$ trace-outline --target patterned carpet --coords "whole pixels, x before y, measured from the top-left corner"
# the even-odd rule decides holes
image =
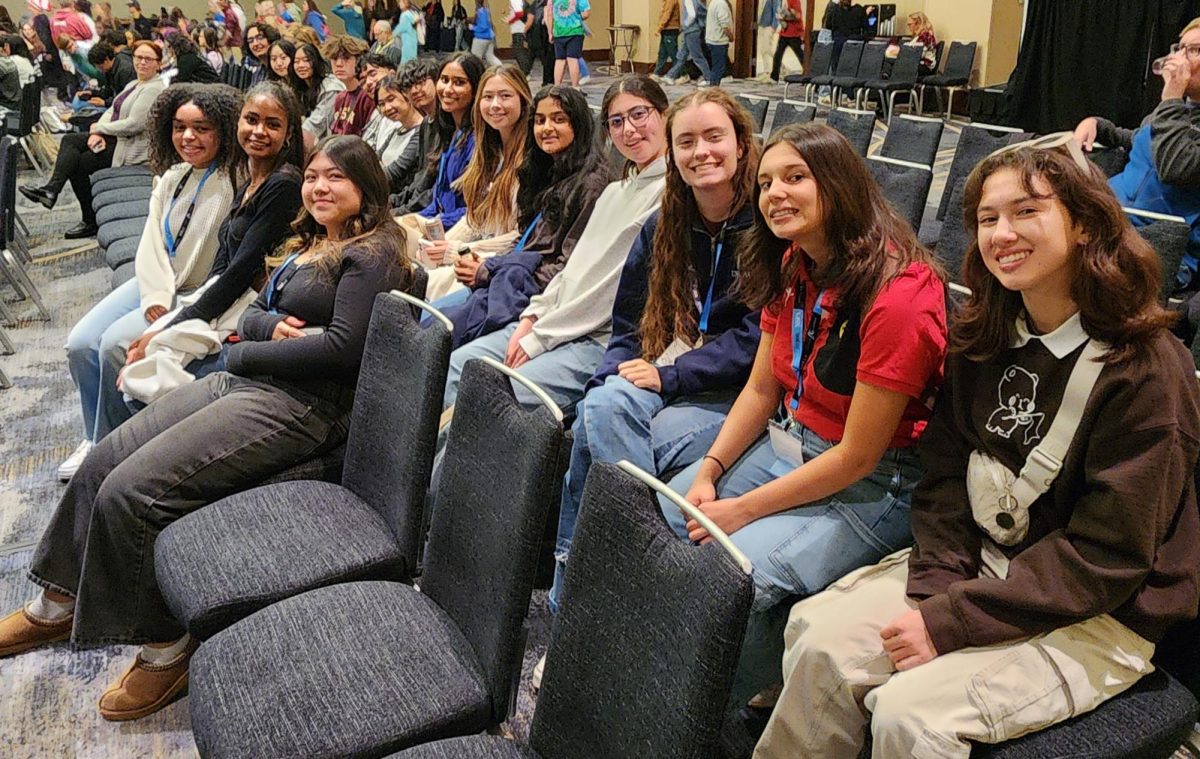
[[[34,593],[24,574],[34,546],[63,490],[54,477],[54,470],[80,440],[78,400],[66,368],[63,346],[69,328],[109,290],[109,272],[97,248],[61,239],[61,232],[78,221],[77,208],[67,187],[57,208],[49,212],[18,197],[18,212],[29,229],[36,262],[30,271],[54,317],[50,322],[37,321],[30,303],[13,303],[21,323],[7,330],[17,347],[16,355],[0,357],[0,365],[15,385],[0,392],[0,612],[15,608]],[[185,698],[149,718],[131,723],[109,723],[100,718],[95,705],[102,691],[124,671],[135,649],[118,647],[75,653],[62,644],[0,661],[0,747],[0,755],[34,759],[40,757],[196,757]],[[525,738],[535,702],[527,682],[534,663],[546,647],[550,623],[542,592],[536,592],[531,605],[524,680],[518,698],[516,714],[504,731]],[[929,203],[936,204],[959,130],[952,124],[945,132]],[[782,85],[738,80],[727,86],[732,91],[781,98]],[[598,104],[609,80],[597,75],[585,88],[591,102]],[[41,180],[27,169],[19,175],[19,183],[40,184]],[[671,98],[689,92],[690,86],[668,87]],[[885,129],[879,126],[874,143],[876,151]],[[12,298],[12,292],[0,286],[0,297]]]

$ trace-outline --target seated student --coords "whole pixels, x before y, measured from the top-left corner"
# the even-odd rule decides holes
[[[201,55],[195,43],[184,34],[177,33],[167,38],[167,46],[175,60],[177,72],[172,79],[172,84],[191,83],[215,83],[220,81],[219,76]]]
[[[870,720],[874,757],[925,755],[968,757],[972,742],[991,743],[1021,736],[1092,710],[1151,671],[1155,643],[1174,622],[1196,616],[1200,537],[1194,481],[1200,414],[1192,357],[1167,329],[1172,319],[1156,302],[1160,275],[1156,253],[1133,231],[1099,171],[1073,146],[1048,149],[1024,146],[985,159],[967,179],[964,216],[977,237],[963,263],[965,282],[974,292],[953,324],[947,380],[921,446],[927,474],[913,496],[912,525],[916,546],[843,578],[825,592],[795,605],[788,623],[785,687],[755,756],[857,757]],[[1050,448],[1063,466],[1045,487],[1023,487],[1013,478],[1035,463],[1032,453]],[[1010,513],[995,504],[1004,497],[1015,505]]]
[[[171,316],[161,318],[128,347],[121,389],[147,403],[171,388],[164,382],[153,383],[154,396],[148,395],[144,381],[141,395],[129,389],[129,367],[145,357],[150,341],[164,331],[195,318],[216,331],[218,323],[236,323],[246,305],[246,293],[257,291],[265,277],[266,260],[291,234],[291,224],[301,206],[301,167],[303,159],[302,117],[298,100],[290,89],[278,82],[264,82],[249,89],[237,123],[237,140],[247,159],[240,174],[245,177],[233,196],[232,204],[217,233],[218,245],[208,281],[199,295]],[[187,372],[197,376],[225,369],[224,351],[207,358],[199,357],[186,366]]]
[[[111,104],[112,98],[123,90],[128,83],[136,78],[131,57],[127,55],[118,55],[111,44],[104,40],[94,45],[88,54],[88,60],[101,74],[101,86],[89,93],[77,92],[76,99],[88,100],[92,98],[98,98],[106,105]]]
[[[114,99],[111,105],[86,133],[71,133],[63,138],[50,180],[42,187],[23,186],[19,188],[25,197],[49,209],[54,207],[64,185],[69,181],[80,205],[81,223],[63,233],[65,239],[78,239],[95,236],[97,229],[91,194],[91,175],[100,169],[147,163],[148,139],[146,135],[147,116],[155,99],[166,85],[158,73],[163,54],[158,46],[148,41],[139,41],[133,47],[133,58],[137,76]]]
[[[474,271],[466,301],[457,305],[438,304],[453,323],[452,342],[454,348],[516,322],[532,296],[539,294],[564,267],[588,223],[598,198],[611,179],[611,171],[603,152],[595,148],[595,120],[582,93],[568,86],[550,85],[542,88],[532,100],[531,143],[518,173],[517,214],[521,236],[511,254],[485,259]]]
[[[375,108],[374,97],[361,86],[359,60],[367,51],[367,44],[359,39],[345,35],[333,35],[322,45],[322,53],[330,63],[334,75],[344,87],[344,91],[338,93],[334,99],[332,116],[329,126],[329,134],[348,134],[361,135]]]
[[[298,94],[306,117],[304,123],[304,133],[308,142],[318,140],[327,134],[333,115],[333,104],[337,94],[345,90],[345,85],[328,70],[328,65],[316,47],[306,43],[298,45],[293,60],[293,67],[301,88]]]
[[[548,598],[551,610],[557,613],[563,577],[588,470],[594,461],[613,463],[626,459],[652,473],[678,469],[696,461],[711,446],[736,396],[748,376],[760,341],[759,314],[739,302],[732,291],[738,275],[737,260],[746,254],[742,238],[754,220],[752,197],[760,155],[755,130],[747,111],[720,88],[708,88],[682,97],[666,112],[667,174],[661,209],[650,216],[634,244],[621,276],[613,309],[613,333],[605,353],[576,410],[569,470],[564,481],[557,537],[555,582]]]
[[[374,106],[370,115],[360,134],[367,143],[374,146],[379,138],[379,130],[384,127],[390,128],[389,120],[380,114],[378,108],[378,85],[384,78],[395,74],[395,67],[387,58],[373,53],[368,53],[359,57],[356,72],[361,84],[362,91],[371,98]]]
[[[931,255],[917,243],[910,225],[894,212],[845,138],[824,124],[786,126],[769,138],[757,171],[759,215],[740,249],[738,293],[751,308],[761,308],[762,335],[751,374],[715,440],[702,459],[673,478],[669,485],[708,515],[752,561],[755,596],[732,699],[739,704],[758,690],[779,683],[780,604],[789,598],[813,594],[847,572],[909,544],[909,498],[921,470],[913,447],[925,426],[933,397],[941,382],[946,336],[944,285]],[[666,520],[681,537],[706,542],[706,532],[665,499],[660,499]]]
[[[426,298],[432,302],[450,296],[460,303],[469,294],[465,287],[473,282],[475,274],[485,259],[510,251],[517,240],[517,207],[518,173],[525,159],[532,98],[525,75],[515,64],[504,64],[486,71],[481,80],[473,114],[475,150],[458,184],[468,211],[444,234],[444,241],[420,239],[420,259],[430,270]],[[453,266],[445,259],[449,253],[454,256]]]
[[[1164,66],[1162,98],[1159,104],[1145,119],[1138,130],[1121,129],[1105,118],[1089,117],[1080,122],[1073,133],[1084,149],[1090,151],[1097,141],[1108,147],[1123,147],[1129,152],[1129,160],[1123,171],[1109,179],[1109,184],[1122,206],[1184,217],[1192,227],[1187,250],[1175,280],[1177,290],[1196,290],[1200,283],[1195,277],[1200,260],[1200,110],[1194,106],[1200,98],[1200,18],[1196,18],[1185,27]],[[1145,218],[1134,218],[1135,227],[1150,223]]]
[[[35,82],[37,76],[29,49],[24,39],[16,34],[2,34],[0,38],[0,55],[10,58],[12,62],[17,69],[20,83],[22,87]],[[129,79],[124,80],[126,84],[134,75],[131,66],[129,72]]]
[[[602,122],[626,163],[621,181],[611,183],[598,199],[589,221],[564,268],[551,280],[543,293],[533,297],[518,321],[452,351],[443,406],[453,406],[462,370],[468,360],[486,355],[501,361],[537,382],[563,410],[571,410],[583,395],[583,388],[603,356],[612,326],[613,303],[621,270],[646,219],[657,208],[664,188],[666,139],[662,117],[669,104],[661,87],[647,76],[629,75],[618,78],[607,90],[602,101]],[[535,404],[527,390],[514,386],[519,398]]]
[[[211,27],[194,28],[191,33],[195,43],[200,51],[203,57],[218,75],[222,72],[225,62],[219,48],[216,30]]]
[[[135,257],[136,276],[108,294],[71,329],[66,343],[69,371],[80,395],[84,439],[58,470],[59,480],[68,481],[93,445],[130,416],[116,385],[118,372],[125,363],[126,346],[175,305],[178,296],[196,289],[207,279],[219,244],[216,234],[233,201],[237,170],[244,160],[236,136],[237,117],[241,104],[240,93],[224,86],[174,85],[161,93],[149,114],[151,167],[162,176],[155,185],[144,230]]]
[[[269,53],[271,46],[280,39],[280,34],[272,25],[262,22],[252,23],[246,30],[243,39],[241,64],[251,72],[251,86],[267,79],[272,68],[270,64]]]
[[[428,58],[403,63],[397,70],[397,76],[407,93],[412,104],[424,117],[417,136],[418,146],[416,154],[405,154],[385,166],[392,192],[392,206],[400,210],[425,208],[431,198],[431,187],[435,178],[434,174],[425,175],[423,171],[427,157],[436,139],[437,131],[434,117],[436,109],[436,82],[441,67]]]
[[[408,214],[400,218],[400,223],[410,231],[410,245],[415,246],[415,240],[425,234],[425,222],[437,217],[446,231],[466,213],[460,180],[474,153],[475,139],[473,116],[475,98],[484,69],[482,61],[469,53],[458,53],[445,60],[440,69],[437,84],[436,114],[433,118],[437,138],[426,159],[426,173],[433,177],[429,202],[425,206],[415,209],[401,207],[399,211],[410,210]]]
[[[0,657],[69,638],[77,648],[118,643],[143,644],[129,670],[99,700],[100,715],[109,720],[137,719],[157,711],[186,686],[188,665],[196,644],[169,613],[151,571],[156,535],[174,520],[307,458],[339,445],[345,437],[371,311],[377,294],[406,285],[411,272],[403,254],[403,233],[387,213],[387,184],[374,152],[357,136],[333,136],[319,143],[304,169],[304,210],[270,280],[243,317],[239,330],[242,340],[229,350],[229,369],[184,386],[146,408],[96,447],[66,490],[34,555],[29,576],[42,590],[34,601],[0,620]]]
[[[290,88],[299,99],[304,86],[295,74],[294,61],[296,50],[294,43],[286,39],[281,39],[271,43],[268,54],[268,64],[266,76],[262,81],[270,81],[282,84]]]
[[[408,155],[414,163],[420,147],[418,134],[425,119],[418,109],[413,106],[407,90],[398,76],[387,76],[376,85],[375,93],[377,104],[374,129],[369,128],[364,138],[376,151],[383,165],[388,166]]]

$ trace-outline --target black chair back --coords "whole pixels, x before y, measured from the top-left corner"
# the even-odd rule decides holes
[[[532,593],[539,546],[552,501],[560,497],[561,481],[559,463],[564,437],[560,412],[552,401],[532,409],[523,408],[512,389],[517,376],[489,358],[469,361],[464,368],[446,448],[441,479],[433,511],[420,588],[450,616],[470,643],[478,659],[488,692],[493,695],[492,718],[497,724],[506,718],[509,697],[519,676],[524,644],[521,629]]]
[[[851,40],[844,43],[838,62],[832,73],[834,77],[852,77],[856,74],[864,49],[864,42],[855,40]]]
[[[943,263],[952,282],[962,282],[961,270],[964,256],[970,243],[963,219],[963,194],[965,183],[965,178],[952,187],[948,183],[943,193],[949,196],[946,212],[935,249],[936,255]]]
[[[887,82],[890,89],[896,89],[903,85],[914,85],[917,80],[922,51],[921,46],[909,45],[901,45],[899,53],[895,60]]]
[[[789,100],[783,100],[777,105],[772,122],[772,132],[784,126],[791,124],[800,124],[812,122],[817,114],[817,107],[813,104]]]
[[[814,46],[812,56],[810,61],[809,70],[804,73],[808,76],[815,76],[829,74],[833,58],[834,44],[831,42],[819,42]]]
[[[903,218],[907,220],[915,232],[919,231],[932,180],[932,169],[928,166],[877,156],[872,156],[867,159],[868,169],[878,184],[885,197]]]
[[[888,127],[879,155],[890,158],[932,166],[935,162],[944,124],[942,120],[904,114],[894,119]]]
[[[945,80],[942,84],[968,84],[976,54],[977,42],[963,43],[955,40],[951,44],[943,74]]]
[[[875,125],[876,115],[875,111],[862,111],[849,109],[835,108],[829,112],[827,119],[827,125],[843,134],[849,141],[859,155],[865,157],[869,149]]]
[[[882,70],[886,57],[887,41],[880,40],[868,42],[864,47],[854,78],[863,81],[878,79],[882,76]]]
[[[32,134],[34,126],[38,123],[40,115],[40,108],[42,84],[41,79],[37,78],[32,82],[24,86],[22,90],[20,108],[20,114],[18,132],[15,136],[23,138]]]
[[[1187,248],[1191,232],[1191,228],[1184,218],[1153,213],[1127,208],[1125,212],[1135,224],[1136,231],[1148,242],[1158,255],[1163,271],[1163,277],[1160,287],[1160,301],[1165,303],[1175,288],[1176,275]]]
[[[755,133],[761,133],[764,131],[765,123],[770,102],[768,98],[757,96],[737,94],[733,98],[746,109],[750,116],[755,128]]]
[[[966,179],[972,169],[987,156],[1012,142],[1024,139],[1024,134],[1011,128],[980,124],[969,124],[964,126],[960,134],[949,170],[944,191],[938,207],[937,219],[944,220],[950,199],[950,188]]]
[[[530,732],[530,745],[543,759],[574,759],[580,757],[653,757],[665,759],[712,755],[740,650],[753,592],[751,577],[716,543],[695,547],[675,536],[663,521],[655,491],[618,465],[594,464],[589,473],[563,591],[563,603],[551,636],[542,688]]]

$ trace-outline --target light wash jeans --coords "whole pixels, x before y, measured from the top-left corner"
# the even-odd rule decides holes
[[[739,707],[758,690],[781,681],[782,633],[791,599],[812,595],[846,574],[911,544],[909,513],[912,491],[922,471],[914,448],[889,448],[871,475],[824,499],[756,520],[730,535],[734,543],[752,562],[755,595],[732,695],[733,704]],[[767,435],[763,435],[732,465],[717,486],[717,498],[736,497],[796,470],[794,464],[776,455]],[[802,441],[805,461],[812,460],[835,444],[792,422],[788,432]],[[686,520],[675,505],[660,496],[660,508],[670,527],[686,540]],[[685,495],[695,478],[700,463],[695,463],[674,477],[668,485],[677,492]]]
[[[112,291],[75,324],[67,337],[67,353],[69,369],[80,396],[84,438],[97,443],[114,428],[129,418],[131,414],[116,386],[116,376],[125,363],[125,352],[130,343],[144,332],[148,325],[141,310],[137,279],[131,279]]]
[[[466,287],[455,291],[431,303],[433,307],[441,311],[454,306],[460,305],[468,300],[474,289]],[[433,318],[428,311],[422,311],[420,321],[422,325],[428,325]]]
[[[682,36],[683,42],[675,64],[665,76],[669,79],[676,79],[684,73],[686,64],[691,59],[701,71],[701,78],[707,81],[711,79],[711,71],[704,53],[703,30],[693,32],[685,32]]]
[[[489,67],[494,66],[498,66],[502,63],[495,53],[495,40],[474,38],[472,42],[471,49],[472,54],[484,61]]]
[[[713,443],[738,393],[733,389],[703,394],[665,405],[660,393],[639,388],[618,376],[608,376],[603,385],[592,389],[577,406],[569,468],[564,480],[555,555],[556,562],[554,582],[547,600],[551,611],[557,614],[562,582],[588,471],[593,462],[614,463],[624,459],[646,471],[658,475],[688,465],[700,458]]]

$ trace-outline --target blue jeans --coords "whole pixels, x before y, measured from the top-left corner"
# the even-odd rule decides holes
[[[678,54],[677,61],[667,74],[665,78],[676,79],[684,73],[686,64],[690,59],[700,69],[702,78],[708,81],[711,77],[711,71],[704,51],[703,30],[685,32],[682,36],[684,44]]]
[[[106,296],[75,324],[67,337],[67,353],[69,369],[80,396],[85,439],[97,443],[114,428],[129,418],[130,414],[116,386],[116,376],[125,363],[125,352],[130,343],[144,332],[148,325],[141,310],[137,279],[130,279]]]
[[[708,48],[712,59],[712,65],[709,76],[707,78],[710,84],[715,86],[720,84],[721,80],[725,75],[728,61],[728,45],[708,44]]]
[[[885,556],[911,544],[909,513],[912,491],[922,472],[914,448],[889,448],[871,475],[824,499],[756,520],[731,535],[733,542],[752,561],[755,596],[731,699],[738,706],[760,689],[782,680],[781,661],[783,645],[782,630],[789,600],[814,594],[854,569],[877,562]],[[718,498],[736,497],[796,470],[795,465],[776,455],[767,435],[763,435],[735,462],[717,485]],[[835,445],[795,423],[788,432],[802,441],[805,460],[810,461]],[[660,508],[669,525],[681,538],[686,538],[685,518],[675,505],[660,496]],[[678,474],[668,485],[678,493],[685,494],[696,477],[698,462]]]
[[[624,459],[653,474],[661,474],[692,463],[704,454],[714,441],[736,396],[735,390],[713,392],[677,401],[666,407],[658,392],[641,389],[619,376],[609,376],[603,385],[592,389],[577,406],[569,468],[564,480],[555,555],[556,563],[554,581],[548,600],[551,611],[557,614],[562,582],[588,471],[593,462],[614,463]]]
[[[541,388],[565,411],[570,411],[582,397],[584,385],[594,372],[603,357],[605,345],[590,337],[583,337],[559,346],[526,362],[518,371]],[[444,402],[444,409],[454,405],[463,368],[467,360],[487,356],[503,362],[510,338],[519,324],[513,323],[503,329],[463,345],[451,353]],[[521,385],[514,385],[516,396],[524,406],[536,406],[540,402]]]
[[[430,304],[441,312],[451,307],[463,304],[468,300],[473,290],[468,287],[463,287]],[[427,312],[422,312],[420,322],[423,326],[429,324],[432,316]]]

